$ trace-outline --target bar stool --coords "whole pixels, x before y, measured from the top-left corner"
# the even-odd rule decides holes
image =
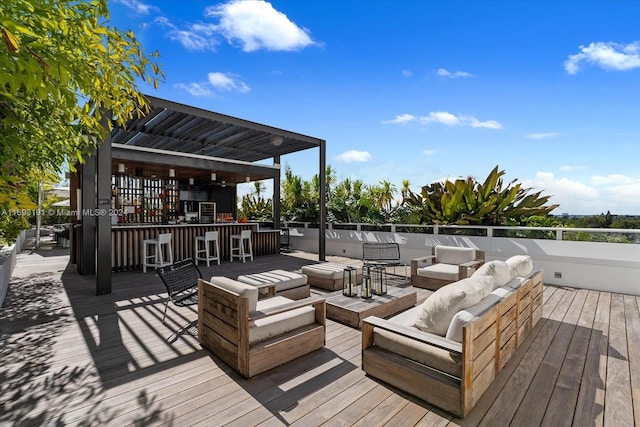
[[[158,235],[158,238],[154,239],[147,239],[143,240],[143,272],[146,273],[146,267],[160,267],[173,264],[173,258],[171,244],[171,233],[163,233]],[[164,255],[163,246],[166,246],[168,258],[165,262]],[[150,245],[152,249],[149,253],[147,250]],[[153,262],[149,261],[153,259]]]
[[[219,231],[207,231],[204,236],[196,236],[194,241],[195,243],[195,261],[198,266],[198,260],[206,261],[208,267],[210,265],[210,261],[217,260],[217,264],[220,265],[220,251],[218,239]],[[215,255],[212,254],[210,250],[211,247],[211,243],[215,243]],[[205,243],[203,248],[201,242]]]
[[[242,259],[243,263],[245,262],[245,258],[249,257],[253,261],[252,247],[251,234],[251,230],[242,230],[240,234],[230,235],[230,262],[233,262],[233,258],[236,257]],[[248,251],[245,250],[245,242],[248,242]],[[234,242],[238,242],[238,246],[234,246]]]

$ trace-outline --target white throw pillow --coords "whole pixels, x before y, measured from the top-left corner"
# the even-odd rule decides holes
[[[511,274],[511,278],[520,277],[525,277],[529,275],[533,270],[533,263],[531,257],[527,255],[515,255],[506,260],[506,262],[510,269]]]
[[[492,290],[498,288],[507,284],[511,279],[511,273],[510,269],[508,265],[505,261],[497,260],[487,262],[476,271],[474,273],[472,276],[492,276],[494,280]]]
[[[486,295],[491,292],[493,281],[493,276],[478,276],[464,279],[442,287],[429,296],[422,305],[422,310],[419,311],[414,326],[422,331],[429,332],[444,336],[454,315],[459,311],[477,303]]]

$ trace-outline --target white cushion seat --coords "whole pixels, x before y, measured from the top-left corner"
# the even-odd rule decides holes
[[[306,275],[325,279],[336,280],[342,280],[343,276],[343,272],[348,266],[343,264],[330,262],[323,263],[304,266],[301,268],[301,272]],[[362,267],[356,267],[356,275],[362,275]]]
[[[432,278],[437,279],[454,281],[458,280],[459,269],[457,265],[439,263],[424,267],[422,267],[417,269],[417,275],[419,276]]]
[[[302,286],[307,284],[307,276],[299,273],[277,269],[275,270],[254,274],[242,275],[238,276],[237,280],[254,286],[259,286],[265,284],[275,284],[275,289],[276,293]]]
[[[315,322],[315,310],[312,306],[307,306],[288,311],[263,318],[257,319],[250,323],[249,332],[249,343],[252,344],[289,332],[301,327],[314,324]],[[288,298],[279,296],[257,301],[256,313],[266,309],[275,308],[294,301]]]
[[[374,341],[377,346],[398,355],[449,374],[459,378],[462,373],[462,359],[459,355],[437,347],[379,328],[374,328]]]
[[[342,289],[343,283],[343,274],[345,269],[350,266],[338,263],[327,262],[317,264],[302,266],[301,272],[307,276],[309,285],[318,287],[332,291]],[[354,280],[358,283],[362,283],[362,268],[353,266],[356,268],[355,276]]]

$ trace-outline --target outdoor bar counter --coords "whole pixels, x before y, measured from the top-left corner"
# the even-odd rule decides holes
[[[195,236],[203,236],[208,231],[219,231],[218,236],[222,260],[229,260],[230,248],[230,235],[239,234],[241,230],[252,230],[252,244],[254,257],[264,255],[279,253],[280,245],[279,241],[280,231],[259,229],[258,224],[252,223],[237,223],[215,223],[209,224],[191,223],[184,223],[172,225],[164,224],[140,224],[112,225],[111,229],[112,247],[112,271],[128,271],[142,268],[142,240],[157,238],[158,234],[165,233],[172,233],[172,248],[174,261],[189,258],[194,258],[195,254],[194,242]]]

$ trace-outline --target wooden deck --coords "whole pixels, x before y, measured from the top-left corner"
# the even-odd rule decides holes
[[[328,320],[326,348],[249,380],[242,379],[220,361],[201,349],[194,336],[175,332],[196,318],[195,310],[169,306],[167,327],[161,323],[165,294],[160,279],[152,273],[130,272],[113,274],[113,294],[96,297],[93,278],[78,276],[62,250],[55,249],[20,254],[8,296],[0,312],[0,425],[108,425],[241,426],[264,425],[336,425],[443,426],[447,425],[526,426],[540,425],[611,426],[640,425],[640,318],[638,297],[592,291],[546,287],[543,318],[468,417],[462,421],[365,375],[360,367],[361,349],[360,331]],[[295,254],[259,257],[252,263],[225,262],[220,266],[202,267],[204,278],[218,273],[229,277],[277,268],[295,270],[315,260],[316,254]],[[430,294],[422,289],[418,295],[419,303]],[[349,261],[331,257],[331,261]]]

